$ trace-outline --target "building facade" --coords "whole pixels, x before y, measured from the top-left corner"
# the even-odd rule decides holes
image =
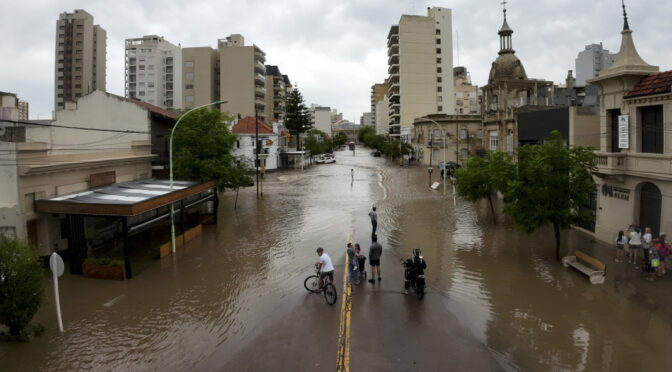
[[[284,77],[280,72],[278,66],[266,65],[266,78],[265,85],[266,93],[265,116],[268,122],[281,124],[284,123],[285,113],[286,95],[287,89]]]
[[[587,84],[587,80],[597,77],[601,71],[608,68],[614,62],[615,54],[610,53],[609,50],[603,49],[602,43],[598,44],[594,44],[586,45],[584,50],[580,52],[575,60],[576,80],[576,85],[583,86]]]
[[[466,164],[468,158],[481,148],[482,123],[480,115],[456,115],[436,114],[416,119],[412,133],[413,156],[423,165],[436,165],[445,159],[446,162],[452,161],[462,166]]]
[[[265,54],[257,45],[245,46],[243,35],[233,34],[226,38],[218,40],[219,63],[220,79],[219,85],[220,89],[220,100],[228,101],[221,105],[222,110],[241,117],[250,116],[255,116],[255,110],[260,120],[266,121],[266,79]]]
[[[454,76],[455,108],[454,115],[461,115],[466,114],[473,115],[480,115],[481,111],[479,92],[478,86],[472,85],[469,73],[465,67],[459,66],[454,68]]]
[[[388,82],[383,83],[375,84],[371,87],[371,103],[372,123],[377,123],[378,109],[378,104],[388,93]],[[389,113],[384,115],[389,116]],[[390,118],[387,118],[388,123]]]
[[[81,9],[77,9],[72,13],[61,13],[56,24],[55,92],[54,97],[54,104],[55,110],[64,109],[66,101],[75,101],[80,97],[97,90],[105,91],[106,87],[106,31],[98,25],[93,24],[94,20],[92,15]]]
[[[671,233],[672,226],[672,71],[660,73],[658,67],[647,64],[637,53],[624,11],[624,24],[620,49],[610,67],[588,82],[598,87],[600,103],[600,132],[604,134],[601,138],[600,151],[596,152],[597,170],[595,175],[597,206],[595,236],[602,240],[612,242],[619,230],[625,230],[631,225],[651,228],[654,238],[663,232]]]
[[[19,99],[17,95],[13,93],[4,92],[0,91],[0,118],[8,119],[13,120],[29,120],[29,106],[28,102]]]
[[[387,95],[383,95],[382,99],[378,100],[375,106],[375,121],[374,123],[377,135],[383,135],[387,136],[389,133],[389,100]]]
[[[428,9],[428,16],[402,15],[398,24],[391,27],[388,36],[388,62],[389,116],[390,134],[396,135],[409,134],[414,120],[425,115],[437,113],[454,113],[454,97],[452,43],[452,19],[451,10],[447,8],[434,7]]]
[[[141,38],[126,39],[125,44],[125,97],[132,98],[166,109],[182,109],[182,54],[181,47],[166,41],[163,37],[155,35],[147,35]]]
[[[277,125],[271,126],[251,116],[248,116],[236,122],[232,127],[232,131],[238,138],[231,154],[247,163],[250,168],[255,168],[255,149],[257,145],[256,140],[260,140],[258,144],[262,161],[260,164],[264,171],[272,171],[278,168],[280,161],[280,139]]]
[[[182,107],[186,110],[219,100],[220,95],[219,82],[219,54],[213,48],[207,47],[182,48],[182,65],[183,63],[182,76],[183,87],[182,94]]]

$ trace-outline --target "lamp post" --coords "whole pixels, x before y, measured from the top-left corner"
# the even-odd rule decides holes
[[[193,108],[189,110],[182,115],[180,117],[172,128],[169,141],[169,172],[170,192],[173,193],[173,162],[172,158],[173,150],[173,135],[177,127],[183,118],[193,111],[206,107],[213,105],[222,104],[227,103],[227,101],[220,100]],[[174,214],[174,203],[171,202],[170,207],[171,231],[171,247],[173,254],[176,248],[175,243],[175,237]]]
[[[435,121],[427,117],[420,117],[419,119],[427,120],[431,122],[439,128],[443,134],[443,162],[444,170],[442,178],[443,176],[443,194],[445,195],[446,191],[446,187],[445,182],[447,172],[446,155],[447,148],[446,145],[446,134],[444,129]],[[430,147],[430,160],[432,155],[433,151],[431,144]],[[430,169],[431,167],[431,159],[430,161]],[[431,178],[431,174],[430,172],[430,176]],[[432,138],[432,136],[429,137]]]

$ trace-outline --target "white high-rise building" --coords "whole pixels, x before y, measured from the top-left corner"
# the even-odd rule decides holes
[[[442,113],[452,114],[455,109],[453,74],[452,27],[452,12],[449,8],[433,7],[428,9],[428,16],[402,15],[398,24],[391,27],[388,35],[389,115],[390,134],[400,134],[409,133],[415,119],[429,114]]]
[[[134,98],[165,109],[182,109],[182,48],[167,41],[162,37],[155,35],[147,35],[141,38],[126,39],[125,46],[126,55],[125,74],[125,97]]]
[[[606,69],[613,64],[616,54],[609,53],[609,51],[603,48],[602,43],[598,44],[585,45],[585,50],[580,52],[575,60],[576,80],[576,85],[582,86],[586,86],[586,80],[592,79],[598,76],[601,71]]]

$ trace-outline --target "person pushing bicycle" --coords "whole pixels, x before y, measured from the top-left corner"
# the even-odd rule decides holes
[[[334,276],[334,267],[330,258],[328,254],[324,253],[323,247],[319,247],[316,251],[319,257],[319,261],[315,264],[318,266],[318,270],[320,270],[319,287],[322,288],[323,284],[323,279],[328,276],[330,281],[333,282]]]

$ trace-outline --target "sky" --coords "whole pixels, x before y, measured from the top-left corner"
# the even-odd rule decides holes
[[[0,11],[0,91],[16,93],[22,99],[30,103],[30,119],[48,119],[53,109],[56,23],[60,13],[83,9],[94,16],[94,23],[107,30],[107,92],[124,96],[124,39],[156,34],[184,47],[216,46],[218,39],[237,33],[244,35],[246,44],[255,44],[266,52],[266,64],[275,65],[297,85],[308,105],[313,103],[338,109],[348,121],[359,122],[361,114],[370,110],[370,91],[373,84],[383,82],[387,75],[387,35],[391,25],[398,23],[402,14],[427,15],[427,7],[438,6],[452,9],[454,65],[466,66],[473,83],[482,86],[486,84],[489,71],[499,49],[498,29],[502,26],[502,0],[338,0],[194,0],[188,1],[166,0],[30,0],[14,1],[4,0]],[[602,42],[605,49],[614,53],[619,51],[623,22],[621,0],[507,0],[507,22],[513,30],[513,46],[529,77],[564,83],[568,70],[574,70],[574,60],[585,45]],[[668,25],[672,17],[672,0],[627,0],[626,5],[629,23],[638,52],[647,63],[659,66],[661,71],[672,70],[672,34]]]

